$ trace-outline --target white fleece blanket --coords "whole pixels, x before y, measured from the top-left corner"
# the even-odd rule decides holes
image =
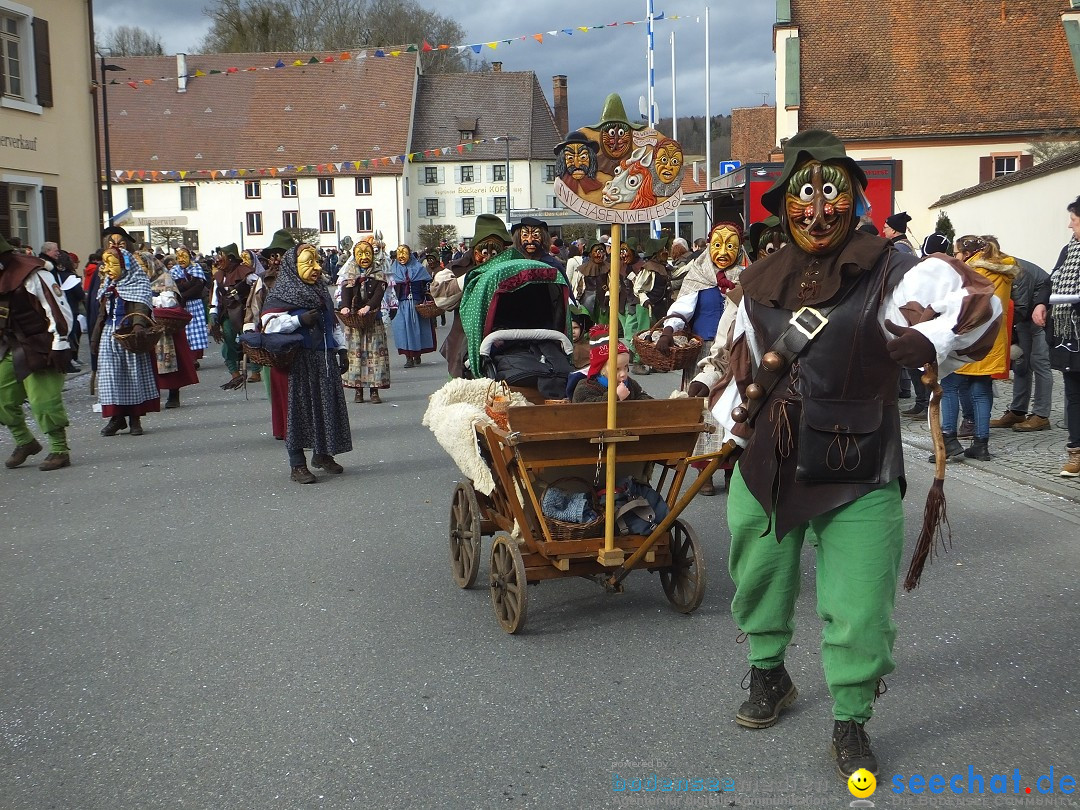
[[[491,471],[480,454],[477,435],[474,429],[476,423],[494,424],[485,411],[487,393],[491,381],[487,379],[464,380],[452,379],[429,397],[429,404],[421,423],[430,429],[438,442],[449,455],[461,472],[471,480],[476,490],[490,496],[496,487]],[[525,397],[516,392],[511,392],[511,405],[529,405]]]

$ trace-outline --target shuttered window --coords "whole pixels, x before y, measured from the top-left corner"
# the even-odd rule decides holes
[[[43,107],[53,107],[52,77],[51,70],[51,57],[49,45],[49,29],[47,21],[35,17],[32,22],[37,103]]]
[[[58,201],[58,192],[56,187],[45,186],[41,188],[42,208],[45,230],[44,241],[51,241],[61,243],[60,219]]]

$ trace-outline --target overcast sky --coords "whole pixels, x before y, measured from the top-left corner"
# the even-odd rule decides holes
[[[606,94],[619,92],[631,118],[637,110],[639,97],[646,94],[646,25],[624,26],[551,37],[546,32],[559,29],[645,19],[648,0],[546,0],[537,4],[518,0],[430,0],[425,5],[444,16],[457,20],[467,35],[466,44],[544,33],[543,45],[532,39],[481,50],[487,61],[502,61],[504,71],[534,70],[550,102],[552,75],[567,74],[571,128],[596,123]],[[732,2],[713,3],[710,13],[711,113],[728,113],[732,107],[773,104],[774,68],[771,35],[775,4],[745,0],[738,5],[739,21],[731,20]],[[655,98],[659,118],[672,115],[671,32],[675,32],[678,115],[684,116],[705,114],[705,67],[704,4],[686,0],[654,0],[654,13],[683,18],[655,23]],[[202,9],[214,0],[94,0],[95,24],[99,34],[121,25],[137,25],[159,36],[168,53],[194,51],[209,27]]]

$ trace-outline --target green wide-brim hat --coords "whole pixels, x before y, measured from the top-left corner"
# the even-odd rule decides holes
[[[854,180],[858,181],[864,190],[867,186],[867,179],[864,172],[852,158],[848,157],[842,141],[833,134],[823,130],[806,130],[789,139],[784,147],[785,160],[781,176],[761,197],[762,205],[773,214],[780,215],[782,198],[791,177],[800,165],[809,160],[817,160],[823,163],[839,163],[846,167]]]
[[[275,253],[284,253],[297,244],[296,240],[286,230],[282,229],[274,233],[271,243],[260,252],[264,255]]]
[[[219,252],[227,256],[231,256],[234,258],[239,259],[240,252],[235,242],[220,248],[219,247]]]
[[[634,123],[629,120],[624,107],[621,97],[616,93],[612,93],[606,98],[599,122],[592,126],[593,129],[601,129],[605,123],[622,123],[635,130],[643,129],[646,125],[642,123]]]
[[[486,239],[497,237],[506,245],[512,244],[512,239],[506,228],[504,221],[499,217],[492,214],[482,214],[476,217],[474,233],[470,242],[474,246]]]
[[[780,219],[776,216],[770,216],[763,220],[753,223],[747,231],[747,241],[750,247],[756,251],[760,238],[768,231],[780,227]]]
[[[640,242],[640,250],[646,258],[652,258],[662,251],[668,248],[669,239],[664,236],[659,238],[646,238]]]
[[[14,251],[15,248],[7,241],[5,237],[0,236],[0,255],[10,252]]]

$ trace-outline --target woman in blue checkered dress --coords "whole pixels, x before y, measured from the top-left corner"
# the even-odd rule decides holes
[[[203,292],[207,281],[205,273],[200,265],[192,260],[190,253],[186,247],[179,247],[176,252],[177,262],[169,271],[175,281],[184,301],[185,309],[193,316],[185,328],[188,344],[196,360],[201,359],[209,343],[206,310],[203,300]]]

